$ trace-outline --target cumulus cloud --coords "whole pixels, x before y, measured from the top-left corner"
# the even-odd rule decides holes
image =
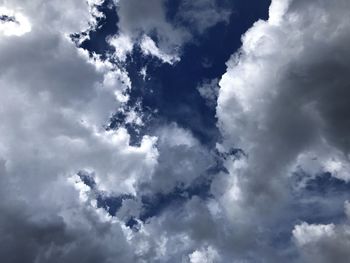
[[[350,4],[345,2],[282,0],[284,1],[272,1],[268,21],[259,21],[242,36],[242,47],[227,63],[228,70],[221,78],[217,110],[218,124],[224,138],[223,146],[226,150],[232,147],[241,148],[245,154],[239,161],[225,162],[230,174],[230,179],[218,179],[214,183],[226,189],[216,192],[233,223],[239,226],[242,218],[261,218],[256,223],[266,229],[276,215],[286,213],[282,212],[292,198],[290,180],[294,172],[302,170],[315,175],[329,172],[336,177],[348,180],[347,168],[349,164],[349,100],[349,53],[346,47],[350,34],[349,19],[347,15]],[[329,239],[333,230],[333,225],[321,226],[302,225],[294,230],[300,244],[314,238],[325,236]],[[337,255],[326,257],[325,262],[334,261]],[[339,251],[340,262],[345,262],[345,256]],[[266,233],[264,240],[272,238]],[[264,215],[267,208],[270,215]]]
[[[133,87],[124,69],[76,47],[67,36],[94,27],[97,23],[95,5],[103,1],[1,1],[0,18],[0,188],[0,256],[7,262],[193,262],[346,262],[349,256],[349,222],[314,223],[306,221],[295,223],[299,214],[289,206],[295,197],[289,184],[294,172],[303,171],[311,175],[327,172],[342,180],[348,180],[349,122],[348,86],[349,52],[347,46],[350,34],[348,11],[350,4],[342,0],[328,1],[274,0],[270,8],[269,21],[259,21],[242,37],[242,49],[229,60],[227,71],[219,83],[217,106],[218,125],[223,137],[215,152],[202,145],[191,133],[175,124],[163,124],[155,127],[153,136],[144,136],[139,146],[130,146],[130,136],[126,129],[106,130],[110,117],[128,101],[127,91]],[[195,3],[184,0],[172,22],[167,18],[164,1],[121,1],[114,1],[118,6],[120,32],[107,40],[114,47],[117,60],[124,62],[136,43],[146,55],[155,56],[170,64],[179,60],[179,47],[218,22],[227,22],[230,13],[219,8],[214,1],[202,0]],[[116,197],[125,196],[116,215],[112,216],[98,204],[97,191]],[[199,93],[213,105],[217,95],[216,79],[199,87]],[[137,113],[131,110],[127,114],[127,122],[143,125]],[[93,176],[96,189],[90,186],[79,176],[79,171]],[[160,209],[165,198],[176,194],[178,199],[169,201],[165,209]],[[163,196],[156,209],[152,205],[152,198]],[[136,228],[125,226],[131,217],[136,223]],[[201,180],[205,181],[199,190],[192,187]],[[349,214],[349,204],[345,203],[345,214]],[[193,26],[185,30],[186,20]],[[202,196],[194,191],[207,191]]]
[[[278,181],[287,176],[291,165],[295,164],[299,157],[307,152],[324,147],[335,150],[327,153],[329,159],[344,155],[339,159],[346,163],[348,158],[348,133],[349,127],[346,120],[349,112],[346,103],[348,79],[346,72],[349,66],[348,59],[349,53],[344,46],[349,35],[348,19],[346,15],[349,5],[341,0],[331,5],[325,2],[273,1],[270,10],[270,17],[268,21],[258,21],[242,38],[243,44],[241,50],[228,61],[228,70],[221,80],[217,111],[220,128],[228,144],[243,149],[247,154],[247,168],[241,171],[242,177],[247,178],[247,188],[244,192],[254,199],[280,194],[282,183]],[[341,165],[333,163],[324,168],[330,170],[339,170]],[[336,152],[337,148],[342,153]]]
[[[135,257],[127,238],[124,224],[111,219],[104,210],[99,209],[93,204],[86,204],[74,187],[69,179],[81,170],[87,170],[95,173],[98,185],[103,189],[119,193],[134,193],[134,182],[141,176],[149,176],[157,160],[157,151],[154,145],[156,141],[154,137],[145,137],[139,148],[129,146],[129,134],[123,129],[108,132],[104,128],[110,116],[127,98],[123,94],[129,87],[128,79],[124,72],[108,62],[102,61],[97,57],[89,57],[85,51],[77,49],[67,36],[72,33],[89,27],[95,18],[91,14],[91,7],[85,1],[53,1],[46,3],[39,1],[5,1],[7,10],[16,10],[20,7],[22,12],[32,24],[31,31],[19,36],[5,35],[0,36],[0,88],[0,117],[2,121],[0,129],[0,155],[1,163],[0,174],[1,200],[0,205],[2,212],[0,217],[1,231],[1,258],[7,262],[75,262],[79,260],[86,262],[114,262],[117,257],[120,262],[135,262]],[[13,17],[19,18],[17,10]]]
[[[350,241],[350,227],[348,223],[336,225],[334,224],[328,224],[324,225],[320,224],[310,224],[303,222],[302,224],[296,225],[293,231],[293,237],[296,245],[301,253],[303,262],[336,262],[343,263],[347,262],[350,255],[349,251]],[[345,208],[347,211],[349,203],[345,202]]]
[[[0,176],[1,198],[0,205],[2,212],[0,217],[1,245],[0,254],[5,262],[75,262],[79,260],[86,262],[137,262],[146,262],[155,257],[161,263],[165,257],[170,261],[179,257],[187,258],[198,246],[187,247],[185,233],[172,238],[166,233],[159,235],[163,225],[157,221],[151,226],[141,223],[141,231],[135,232],[125,225],[124,218],[139,214],[143,208],[138,195],[156,192],[167,194],[178,186],[187,187],[198,177],[204,174],[213,161],[207,150],[187,131],[175,125],[160,127],[157,132],[158,138],[145,135],[139,146],[130,146],[130,136],[124,128],[109,131],[105,129],[110,117],[128,100],[127,91],[133,86],[124,70],[109,62],[76,47],[68,37],[71,33],[83,31],[96,24],[94,5],[100,1],[72,1],[68,2],[54,1],[47,3],[39,1],[3,1],[8,10],[15,10],[12,17],[17,18],[22,12],[31,24],[31,30],[18,36],[5,34],[0,37],[0,91],[0,117],[2,121],[0,129]],[[112,195],[131,195],[134,199],[125,201],[118,216],[113,218],[103,209],[98,207],[97,201],[91,190],[76,174],[82,171],[92,174],[98,189]],[[122,35],[109,40],[116,46],[123,44],[123,50],[116,54],[122,62],[132,47],[127,36]],[[131,122],[136,122],[133,113],[129,112]],[[169,253],[174,246],[180,247],[173,253]],[[166,250],[161,245],[168,239]]]

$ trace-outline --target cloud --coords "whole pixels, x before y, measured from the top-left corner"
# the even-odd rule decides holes
[[[147,185],[147,191],[150,191],[154,193],[169,193],[177,187],[188,188],[194,181],[202,176],[206,176],[209,169],[215,165],[215,161],[209,150],[201,145],[197,139],[188,131],[180,127],[174,123],[164,126],[160,126],[155,133],[158,139],[157,143],[157,147],[159,154],[157,167],[155,168],[151,179],[143,182],[142,178],[139,182]]]
[[[102,1],[16,1],[1,1],[9,12],[2,14],[20,22],[20,14],[30,22],[30,31],[16,35],[4,34],[0,36],[0,188],[0,256],[7,262],[179,262],[303,262],[344,262],[348,259],[349,229],[347,222],[311,223],[307,219],[296,225],[299,214],[292,205],[306,197],[295,196],[292,181],[294,172],[305,171],[311,176],[326,172],[343,180],[348,180],[349,123],[348,86],[349,52],[347,46],[350,34],[348,12],[350,4],[344,1],[272,1],[269,21],[259,21],[242,37],[242,49],[229,60],[226,74],[221,78],[217,109],[218,125],[223,136],[216,153],[202,144],[187,130],[176,124],[164,124],[154,127],[154,136],[144,136],[139,146],[130,146],[130,135],[125,128],[106,131],[110,117],[128,101],[127,91],[133,87],[124,69],[76,47],[68,37],[71,33],[84,31],[96,25],[96,5]],[[116,50],[114,55],[123,63],[136,42],[146,54],[156,56],[169,64],[178,59],[178,49],[193,38],[194,31],[202,32],[217,23],[227,21],[228,14],[206,0],[191,3],[186,0],[174,21],[169,22],[163,1],[127,1],[117,0],[120,32],[108,40]],[[117,197],[125,196],[114,218],[98,205],[97,192]],[[152,197],[168,197],[175,193],[181,197],[152,212]],[[216,97],[214,81],[199,88],[203,96],[212,100]],[[97,189],[92,189],[78,175],[81,171],[93,176]],[[130,110],[127,114],[129,122],[142,124],[137,112]],[[193,29],[187,30],[180,24],[172,23],[180,17],[192,23]],[[191,192],[201,178],[207,183],[196,191],[206,191],[204,196]],[[124,224],[132,217],[138,226],[133,228]],[[141,220],[141,216],[145,211],[150,213]],[[346,215],[350,209],[346,202]],[[144,199],[150,196],[148,204]],[[232,150],[239,148],[244,152]]]
[[[118,8],[118,15],[119,19],[118,26],[122,34],[130,37],[135,43],[140,45],[144,52],[155,56],[161,59],[165,63],[172,63],[180,59],[181,51],[185,44],[193,41],[199,34],[204,34],[206,30],[221,22],[227,22],[231,13],[230,9],[219,6],[216,0],[200,0],[193,3],[190,1],[181,1],[176,9],[176,14],[170,16],[169,3],[164,0],[150,0],[146,1],[128,0],[116,0],[114,1]]]
[[[334,224],[324,225],[310,225],[306,223],[302,223],[301,225],[297,225],[293,231],[293,236],[294,236],[296,240],[298,245],[303,246],[304,246],[310,243],[319,241],[322,238],[331,238],[335,234],[334,230],[335,228]]]
[[[293,186],[289,183],[295,172],[302,170],[313,175],[329,172],[336,177],[348,180],[347,168],[349,164],[349,99],[349,52],[346,46],[350,36],[349,18],[347,14],[350,4],[343,1],[337,1],[330,3],[326,1],[272,1],[268,21],[257,21],[242,37],[242,48],[227,62],[227,71],[219,82],[220,86],[217,109],[218,125],[223,136],[222,146],[227,152],[231,147],[242,149],[245,154],[238,160],[227,160],[225,164],[230,174],[230,177],[217,177],[212,186],[213,192],[233,225],[242,229],[241,225],[246,224],[245,220],[251,220],[251,231],[258,227],[265,235],[257,238],[261,242],[254,254],[262,253],[264,259],[268,256],[272,257],[268,262],[278,262],[278,252],[269,251],[264,245],[274,238],[268,230],[274,222],[281,227],[286,227],[299,211],[285,211],[293,199]],[[300,225],[293,233],[298,236],[299,243],[320,236],[326,236],[334,229],[331,225],[321,226]],[[341,263],[346,261],[341,251],[337,257]],[[287,256],[289,252],[283,252],[288,261],[293,261]],[[331,261],[332,256],[327,256],[325,262]]]
[[[219,89],[218,83],[218,79],[214,79],[210,81],[209,80],[205,81],[199,86],[198,85],[197,89],[202,97],[206,100],[207,105],[210,107],[215,107],[216,105]]]
[[[349,36],[348,18],[345,11],[350,7],[346,3],[339,1],[331,5],[323,1],[315,3],[302,3],[298,1],[273,1],[270,10],[270,17],[268,21],[258,21],[242,38],[243,44],[241,50],[229,59],[227,73],[221,78],[217,111],[219,125],[227,144],[243,149],[247,154],[247,168],[235,174],[246,179],[244,194],[254,199],[265,198],[283,194],[283,181],[288,175],[291,166],[306,152],[322,148],[335,149],[327,154],[329,159],[336,155],[343,155],[342,160],[346,161],[348,152],[349,128],[347,124],[348,107],[346,102],[348,77],[346,73],[349,66],[348,59],[349,54],[344,45]]]
[[[320,224],[309,224],[304,222],[295,226],[293,232],[293,237],[296,245],[301,253],[303,262],[336,262],[343,263],[347,262],[350,255],[349,251],[350,241],[350,230],[348,222],[339,225],[329,224],[324,225]],[[345,205],[346,209],[348,209],[348,201]]]
[[[1,166],[1,173],[0,186],[2,190],[0,205],[2,212],[0,219],[1,228],[0,253],[3,260],[7,262],[75,262],[80,259],[86,262],[112,262],[117,258],[125,262],[133,262],[133,253],[124,237],[123,228],[116,222],[112,222],[104,213],[86,205],[80,201],[77,191],[63,177],[46,179],[46,183],[37,180],[34,188],[20,177],[6,172],[6,165],[4,161]],[[23,173],[26,177],[31,174]],[[113,246],[117,243],[118,247]]]
[[[119,34],[112,37],[108,39],[109,44],[115,48],[115,51],[113,55],[116,58],[121,61],[125,61],[127,56],[133,49],[133,43],[131,38],[127,35],[123,34]]]
[[[20,8],[32,25],[31,31],[18,37],[0,36],[0,117],[2,121],[0,128],[0,178],[1,196],[0,207],[2,212],[0,216],[0,255],[7,262],[75,262],[80,260],[88,262],[148,262],[155,256],[160,262],[165,258],[171,260],[183,256],[187,258],[196,248],[181,243],[185,235],[179,235],[173,238],[166,233],[160,235],[163,225],[157,221],[151,226],[142,223],[142,228],[138,233],[127,227],[122,219],[139,214],[144,208],[138,202],[143,194],[171,193],[176,186],[189,187],[195,179],[204,174],[214,161],[209,152],[187,131],[175,125],[165,125],[158,128],[155,136],[144,136],[139,146],[130,146],[130,136],[124,128],[109,131],[105,129],[110,117],[128,100],[127,92],[132,86],[124,69],[76,47],[68,36],[72,33],[82,31],[96,24],[92,2],[71,1],[67,2],[54,1],[47,3],[36,1],[12,1],[6,6],[10,10]],[[94,177],[98,189],[110,195],[131,195],[134,199],[126,200],[117,216],[112,218],[103,208],[98,208],[96,198],[89,187],[76,175],[83,170]],[[131,46],[128,42],[119,57],[122,61]],[[157,246],[168,240],[166,254]],[[174,246],[179,247],[175,254],[170,252]],[[130,122],[134,120],[130,111]],[[78,10],[77,14],[69,10]],[[39,6],[43,7],[37,12]]]
[[[190,262],[193,263],[210,263],[217,262],[219,257],[218,253],[212,248],[210,247],[206,248],[208,249],[198,250],[194,251],[189,257],[190,257]]]
[[[220,1],[212,0],[205,0],[193,1],[185,0],[181,2],[177,16],[177,19],[184,23],[197,32],[201,34],[202,33],[209,28],[221,22],[228,23],[231,13],[231,9],[225,9],[225,3],[221,8],[218,4]],[[221,1],[221,5],[225,2]]]
[[[180,60],[180,58],[176,55],[169,55],[163,52],[157,47],[155,42],[149,37],[147,36],[143,36],[142,41],[141,39],[140,47],[142,51],[145,55],[150,55],[154,56],[158,58],[165,63],[172,64]]]
[[[20,36],[27,33],[31,31],[31,25],[28,19],[22,14],[18,12],[15,12],[4,7],[0,7],[0,32],[4,34],[6,36]]]
[[[158,43],[160,50],[165,53],[176,54],[177,49],[190,37],[186,31],[173,25],[167,21],[165,4],[163,0],[140,1],[132,0],[121,0],[117,1],[119,21],[118,25],[121,32],[128,35],[137,42],[137,38],[145,34],[149,36],[155,33],[158,39]]]
[[[106,132],[105,127],[111,115],[128,98],[123,95],[129,87],[128,79],[124,72],[108,62],[102,61],[97,57],[89,57],[85,51],[77,49],[67,36],[71,33],[89,27],[94,20],[91,14],[91,7],[83,1],[53,1],[46,3],[39,1],[11,1],[6,8],[13,11],[19,6],[32,25],[31,31],[18,37],[8,36],[0,36],[0,106],[1,125],[0,130],[0,175],[1,199],[0,203],[1,247],[0,252],[2,259],[7,262],[76,262],[80,260],[87,262],[114,262],[116,258],[121,262],[136,262],[135,254],[127,240],[128,231],[123,222],[111,219],[103,209],[98,209],[94,203],[86,202],[79,197],[79,191],[75,190],[69,178],[81,170],[94,171],[99,186],[112,192],[123,193],[134,193],[134,182],[139,180],[138,176],[149,176],[157,161],[156,138],[146,136],[139,147],[129,146],[129,134],[123,129]]]

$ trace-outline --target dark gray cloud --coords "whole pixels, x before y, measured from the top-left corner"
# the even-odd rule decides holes
[[[8,22],[17,23],[19,22],[15,20],[17,19],[13,16],[3,15],[2,15],[0,16],[0,20],[4,22],[4,23]]]

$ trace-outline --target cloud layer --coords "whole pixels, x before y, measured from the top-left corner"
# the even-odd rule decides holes
[[[181,47],[218,23],[227,23],[230,13],[220,1],[201,0],[194,3],[184,0],[172,15],[168,13],[167,1],[115,1],[118,18],[118,34],[107,38],[115,53],[105,58],[76,46],[69,37],[73,33],[98,30],[98,19],[104,15],[97,8],[104,1],[42,1],[2,0],[0,4],[0,196],[0,255],[4,262],[190,262],[347,262],[349,255],[349,203],[340,198],[311,193],[312,184],[318,186],[325,174],[346,189],[349,178],[349,84],[350,52],[347,46],[350,39],[349,2],[340,0],[330,1],[272,0],[268,21],[258,21],[242,37],[242,46],[227,63],[227,72],[218,80],[198,82],[198,90],[211,108],[215,106],[222,139],[214,149],[202,144],[193,134],[176,123],[157,123],[150,134],[143,136],[139,146],[130,145],[131,135],[125,127],[107,129],[112,117],[119,109],[129,116],[128,122],[143,126],[143,112],[125,107],[135,83],[131,83],[124,63],[136,45],[145,56],[153,56],[170,66],[181,59]],[[329,217],[321,223],[312,217],[316,204]],[[340,194],[340,188],[335,187],[334,194]],[[342,215],[331,217],[335,210]]]

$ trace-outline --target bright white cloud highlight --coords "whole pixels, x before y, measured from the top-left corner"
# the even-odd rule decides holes
[[[0,6],[0,18],[3,17],[4,18],[3,20],[0,19],[0,32],[4,35],[7,36],[20,36],[27,33],[31,31],[31,23],[30,23],[28,18],[21,13]],[[8,17],[10,19],[4,19]]]
[[[144,35],[141,41],[140,46],[142,50],[142,52],[146,55],[150,55],[154,56],[158,58],[165,63],[172,64],[180,60],[180,58],[176,55],[171,55],[167,54],[162,51],[157,47],[155,42],[149,37],[146,35]]]

